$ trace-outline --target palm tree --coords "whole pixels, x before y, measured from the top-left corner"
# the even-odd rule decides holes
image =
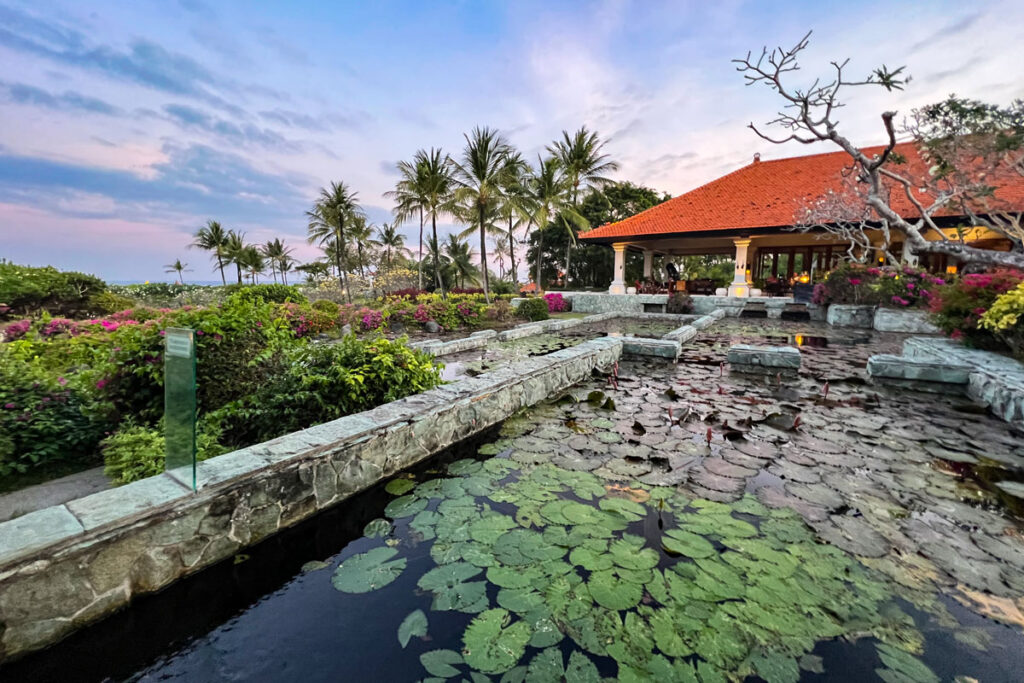
[[[511,278],[514,285],[517,281],[518,276],[515,249],[517,240],[515,233],[516,229],[522,226],[525,219],[527,230],[529,226],[530,209],[528,193],[524,185],[525,179],[531,170],[528,163],[524,160],[518,151],[514,151],[508,156],[503,183],[503,199],[499,212],[501,219],[507,221],[508,225],[507,236]]]
[[[405,251],[404,243],[406,238],[398,231],[396,223],[389,224],[385,223],[378,228],[377,234],[378,238],[377,242],[385,251],[385,262],[389,268],[393,262],[393,252],[401,253]]]
[[[449,265],[455,280],[461,282],[460,286],[464,288],[466,284],[467,278],[476,279],[480,272],[473,266],[471,249],[468,243],[462,241],[454,234],[449,234],[448,241],[444,246],[445,253],[449,260]]]
[[[229,229],[224,249],[224,256],[226,264],[232,263],[236,265],[237,279],[237,284],[242,284],[242,264],[239,260],[243,255],[246,248],[244,232],[237,232]]]
[[[421,149],[416,152],[412,162],[400,161],[397,165],[400,177],[396,184],[395,189],[384,193],[384,196],[395,201],[394,222],[401,225],[414,215],[418,213],[419,221],[418,280],[418,288],[423,290],[423,237],[425,214],[427,208],[429,175],[426,168],[427,154]]]
[[[186,263],[182,263],[180,259],[176,259],[175,263],[165,265],[165,273],[177,273],[178,279],[181,284],[184,284],[182,272],[191,272],[191,270],[187,268],[188,264]]]
[[[543,232],[548,224],[557,220],[571,230],[570,225],[586,228],[587,221],[577,212],[570,200],[570,181],[557,157],[550,157],[546,159],[538,159],[538,168],[527,180],[528,205],[532,208],[530,222],[538,226],[538,238],[535,281],[538,291],[542,288],[541,275],[541,266],[543,255]]]
[[[261,251],[258,247],[251,245],[247,245],[242,251],[236,263],[245,270],[252,284],[258,284],[258,275],[265,272],[266,262]]]
[[[480,236],[480,252],[482,281],[486,302],[490,304],[486,247],[487,219],[489,214],[498,208],[502,194],[502,184],[508,159],[512,150],[502,135],[497,131],[486,127],[482,128],[477,127],[469,134],[465,135],[466,145],[460,162],[453,163],[456,179],[460,186],[455,195],[461,204],[472,211]]]
[[[358,203],[357,193],[353,191],[342,182],[332,182],[329,188],[322,188],[318,199],[311,210],[307,212],[308,222],[307,233],[308,242],[324,244],[332,240],[336,243],[335,263],[349,302],[351,303],[351,293],[348,287],[347,275],[343,266],[343,258],[346,244],[345,227],[355,219],[364,215]]]
[[[289,253],[287,253],[278,258],[277,265],[278,269],[281,274],[283,284],[288,285],[287,273],[291,271],[293,266],[296,262],[296,259]]]
[[[605,142],[601,141],[597,133],[583,126],[571,136],[566,130],[562,132],[563,137],[561,141],[556,141],[546,149],[559,160],[570,185],[572,206],[578,209],[579,192],[582,186],[603,186],[613,181],[604,175],[619,168],[617,162],[611,161],[608,155],[602,152]],[[566,249],[565,281],[567,286],[570,268],[571,248],[575,242],[575,235],[568,223],[566,227],[569,232],[569,239]]]
[[[218,268],[222,278],[222,284],[226,284],[224,272],[226,248],[228,239],[228,234],[217,221],[209,220],[205,226],[199,229],[195,235],[195,241],[189,246],[213,252],[213,256],[216,260]]]
[[[504,280],[505,274],[505,259],[510,255],[510,245],[503,240],[496,240],[492,252],[495,259],[498,263],[499,271],[499,278]]]
[[[281,239],[275,238],[274,240],[268,241],[260,247],[261,252],[267,259],[269,263],[275,283],[277,282],[276,272],[281,269],[283,259],[290,258],[291,249],[285,246]]]
[[[374,226],[367,224],[365,216],[355,216],[348,228],[348,238],[356,245],[357,259],[357,265],[360,275],[365,277],[364,266],[368,265],[364,250],[368,248],[379,246],[379,242],[372,238]]]

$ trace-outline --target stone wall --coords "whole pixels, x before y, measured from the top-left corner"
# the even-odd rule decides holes
[[[829,325],[845,327],[864,328],[870,329],[874,326],[875,306],[840,304],[833,304],[828,307],[826,320]]]
[[[886,332],[892,332],[914,334],[939,334],[942,332],[930,322],[927,312],[918,310],[902,310],[879,308],[874,312],[873,326],[875,330]]]
[[[622,355],[622,340],[604,337],[540,357],[528,359],[506,369],[471,378],[202,462],[198,466],[199,491],[193,492],[171,472],[0,523],[0,661],[43,647],[129,603],[133,596],[156,591],[181,578],[234,555],[238,551],[342,501],[388,477],[588,377],[595,367],[607,368]]]

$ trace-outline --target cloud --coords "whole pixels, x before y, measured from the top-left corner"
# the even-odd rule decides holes
[[[208,114],[196,108],[185,105],[172,104],[164,106],[163,110],[170,119],[183,128],[198,130],[217,137],[222,141],[232,144],[256,145],[291,152],[297,151],[302,147],[298,143],[290,141],[276,132],[266,128],[261,128],[250,123],[237,124]]]
[[[938,42],[943,41],[947,41],[966,32],[976,25],[983,15],[983,13],[979,11],[957,18],[930,34],[925,38],[916,42],[910,46],[909,53],[914,53],[923,48],[934,46]]]
[[[8,83],[0,82],[0,88],[6,89],[6,97],[11,102],[56,110],[88,112],[114,116],[123,113],[120,109],[102,100],[69,90],[58,94],[52,93],[37,87],[21,83]]]

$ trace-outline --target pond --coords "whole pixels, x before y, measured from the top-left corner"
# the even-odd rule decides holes
[[[996,484],[1020,479],[1024,458],[1019,432],[956,397],[899,391],[864,384],[865,357],[898,346],[901,338],[870,333],[864,343],[805,348],[802,374],[786,381],[732,374],[724,364],[723,339],[810,334],[821,329],[725,321],[685,349],[706,361],[672,365],[650,361],[621,362],[614,382],[599,376],[509,420],[494,432],[300,527],[159,595],[10,669],[14,680],[340,680],[597,681],[610,676],[629,681],[822,680],[861,681],[1017,680],[1024,663],[1024,551],[1019,501]]]

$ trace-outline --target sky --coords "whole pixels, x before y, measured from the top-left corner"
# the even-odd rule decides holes
[[[951,93],[1003,104],[1024,95],[1023,2],[826,2],[662,2],[658,0],[533,1],[217,2],[210,0],[162,0],[62,2],[0,0],[0,259],[90,272],[112,281],[170,280],[163,267],[179,258],[190,265],[185,279],[216,279],[208,254],[189,248],[193,233],[210,218],[244,233],[252,243],[282,237],[303,261],[319,257],[316,247],[305,244],[305,212],[329,181],[343,181],[355,189],[372,223],[391,222],[390,203],[383,195],[396,182],[395,164],[421,148],[439,147],[457,157],[474,125],[496,127],[532,161],[556,137],[585,125],[599,133],[620,168],[613,176],[677,195],[751,162],[754,152],[766,159],[834,150],[822,146],[774,145],[759,139],[745,126],[771,119],[779,100],[764,87],[747,87],[730,60],[769,45],[794,45],[809,29],[814,31],[794,84],[828,74],[829,61],[849,58],[849,74],[866,74],[880,64],[905,65],[913,78],[904,92],[891,94],[876,88],[850,91],[839,128],[863,146],[883,142],[879,113],[890,108],[903,113]],[[415,245],[418,224],[402,226],[410,246]]]

